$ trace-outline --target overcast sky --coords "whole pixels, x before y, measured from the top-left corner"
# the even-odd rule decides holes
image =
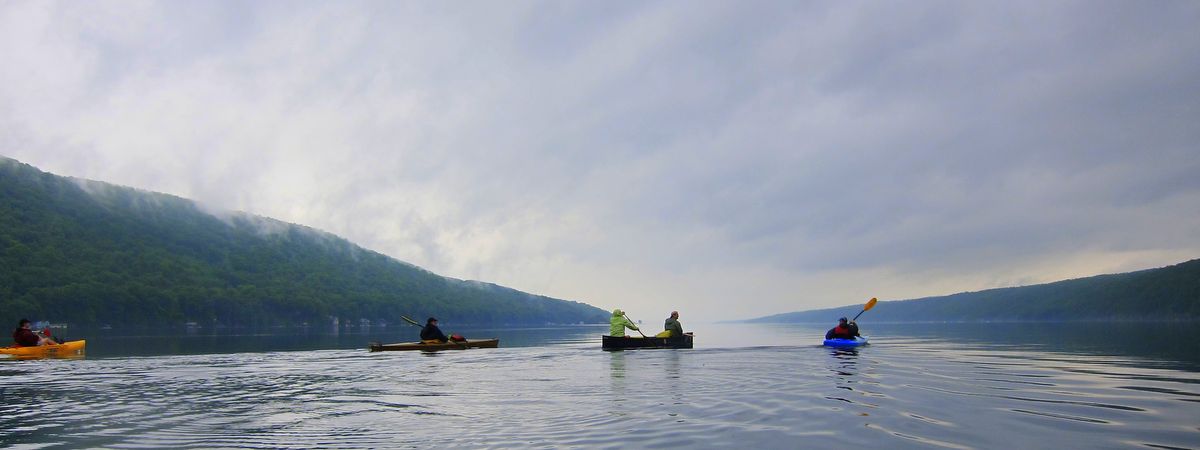
[[[88,178],[191,198],[212,207],[250,212],[329,231],[368,248],[440,273],[628,311],[633,319],[660,320],[677,308],[685,321],[731,319],[880,300],[903,299],[1164,266],[1200,257],[1200,1],[750,2],[746,1],[366,2],[66,2],[0,1],[0,153],[56,174]]]

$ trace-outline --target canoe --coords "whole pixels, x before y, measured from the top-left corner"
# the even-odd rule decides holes
[[[69,341],[62,344],[39,346],[16,346],[0,347],[0,358],[9,358],[25,360],[30,359],[59,358],[82,358],[85,353],[86,340],[79,340],[75,341]]]
[[[463,350],[469,348],[498,348],[499,338],[485,339],[467,340],[463,342],[431,343],[431,344],[419,342],[397,343],[390,344],[372,343],[368,346],[371,352],[388,351],[409,351],[413,350],[426,351],[453,350]]]
[[[633,337],[629,336],[621,337],[616,337],[605,335],[602,336],[602,349],[607,350],[640,349],[638,348],[661,349],[688,349],[693,348],[693,337],[692,333],[686,333],[682,336],[666,338],[650,337]]]
[[[826,339],[823,341],[823,345],[833,347],[855,347],[869,344],[867,337],[860,336],[854,339]]]

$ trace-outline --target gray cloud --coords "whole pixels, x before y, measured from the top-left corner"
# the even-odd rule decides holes
[[[675,308],[701,319],[749,316],[856,302],[866,297],[901,298],[1151,267],[1195,257],[1200,249],[1200,128],[1199,5],[1162,1],[1151,7],[1121,2],[871,3],[722,2],[429,4],[389,2],[145,4],[5,2],[0,9],[0,152],[49,171],[161,191],[318,228],[444,275],[482,280],[652,316]]]

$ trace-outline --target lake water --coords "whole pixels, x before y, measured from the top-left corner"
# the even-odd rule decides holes
[[[862,325],[873,343],[854,352],[817,346],[825,327],[789,325],[684,324],[697,335],[694,350],[600,351],[601,327],[507,330],[448,329],[474,337],[501,337],[501,348],[434,353],[365,351],[368,341],[412,341],[416,328],[374,329],[357,333],[213,336],[202,330],[189,335],[121,337],[98,331],[65,333],[89,339],[86,360],[0,361],[0,446],[19,448],[429,448],[531,448],[554,447],[619,448],[799,448],[849,446],[854,448],[1200,448],[1200,328],[1191,323],[1156,329],[1142,324]]]

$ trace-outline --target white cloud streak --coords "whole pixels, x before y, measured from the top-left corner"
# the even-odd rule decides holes
[[[1161,2],[1152,7],[1120,2],[931,2],[919,4],[756,2],[527,2],[434,4],[413,2],[9,2],[0,5],[0,152],[52,172],[165,192],[318,228],[444,275],[495,282],[532,292],[625,309],[646,320],[676,309],[699,320],[736,318],[858,302],[866,297],[906,298],[1165,265],[1200,255],[1200,72],[1200,6],[1192,2]]]

